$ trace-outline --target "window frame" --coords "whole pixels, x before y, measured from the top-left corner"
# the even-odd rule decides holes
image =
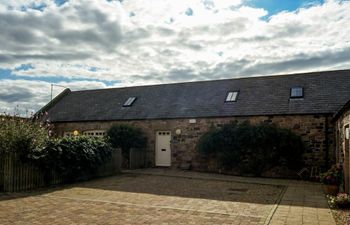
[[[290,90],[290,99],[299,99],[304,98],[304,87],[300,86],[293,86],[295,87],[291,87]],[[293,94],[293,89],[301,89],[301,93],[300,97],[299,95],[295,96],[291,95]]]
[[[64,131],[63,133],[63,137],[73,137],[74,136],[73,132],[69,131]]]
[[[135,96],[131,97],[130,97],[124,102],[123,107],[131,107],[135,102],[137,98],[138,97],[133,97]]]
[[[236,91],[229,91],[226,93],[225,102],[225,103],[230,102],[237,102],[239,94],[240,91],[238,90],[234,90]],[[236,93],[236,95],[234,99],[235,100],[228,100],[228,98],[231,93]],[[230,99],[232,99],[233,96],[232,95]]]
[[[103,137],[107,135],[107,131],[105,130],[86,130],[85,132],[84,130],[82,134],[85,136],[90,137]]]

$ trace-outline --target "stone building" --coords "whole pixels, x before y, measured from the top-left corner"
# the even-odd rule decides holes
[[[58,136],[71,135],[73,131],[89,135],[104,135],[105,131],[113,124],[129,124],[142,128],[148,136],[147,161],[148,166],[164,166],[179,167],[182,163],[190,164],[193,169],[204,170],[209,169],[210,165],[198,154],[195,147],[199,137],[212,126],[220,126],[231,121],[243,121],[248,120],[252,123],[258,123],[263,122],[276,124],[281,127],[288,128],[301,136],[307,147],[307,151],[303,157],[308,167],[327,167],[331,164],[335,163],[337,146],[335,140],[335,135],[339,139],[340,132],[335,129],[343,125],[333,119],[335,114],[350,99],[350,70],[298,74],[230,79],[181,83],[96,90],[72,91],[67,89],[41,110],[47,112],[50,119],[55,126],[55,131]],[[345,113],[341,118],[350,118]]]
[[[350,141],[349,143],[350,135],[350,101],[349,101],[335,114],[332,120],[335,124],[335,130],[336,152],[336,161],[344,167],[344,188],[347,193],[350,193],[350,178],[349,180],[350,172],[350,151],[349,153],[350,145]]]

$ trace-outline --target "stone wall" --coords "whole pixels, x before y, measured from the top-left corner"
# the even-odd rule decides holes
[[[111,126],[115,124],[128,124],[142,128],[148,137],[147,160],[147,164],[151,167],[155,165],[155,135],[156,131],[171,131],[172,137],[171,145],[172,159],[172,167],[178,167],[185,162],[190,162],[193,169],[202,170],[207,170],[211,165],[197,152],[195,147],[199,137],[213,126],[219,127],[234,120],[241,122],[248,120],[253,124],[264,122],[277,124],[278,126],[290,129],[301,136],[307,147],[307,151],[304,156],[305,163],[310,166],[318,166],[322,167],[326,165],[326,160],[332,160],[334,156],[334,142],[333,127],[330,121],[332,116],[316,115],[297,115],[295,116],[265,116],[214,118],[196,118],[196,123],[190,123],[190,119],[145,120],[125,121],[101,122],[80,122],[58,123],[55,124],[56,135],[62,136],[64,132],[77,130],[81,132],[89,130],[106,130]],[[175,131],[181,129],[181,134],[177,135]]]
[[[343,162],[344,160],[345,146],[346,142],[345,133],[345,128],[346,126],[350,126],[350,110],[344,112],[337,120],[335,123],[336,141],[336,158],[337,162]]]
[[[350,127],[350,110],[346,110],[339,118],[338,117],[335,123],[336,145],[336,162],[343,165],[344,169],[344,191],[348,193],[350,192],[350,160],[349,143],[349,139],[346,139],[346,135],[345,133],[346,127]]]

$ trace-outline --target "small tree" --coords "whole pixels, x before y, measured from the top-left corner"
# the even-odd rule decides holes
[[[131,148],[145,148],[147,144],[147,139],[144,133],[140,128],[135,127],[128,125],[123,124],[119,125],[115,125],[110,128],[107,132],[107,136],[108,136],[110,142],[114,148],[121,148],[123,157],[129,161],[130,151]]]
[[[37,151],[41,151],[45,146],[49,138],[49,124],[46,124],[32,121],[31,119],[16,117],[18,116],[2,116],[0,119],[0,154],[11,153],[18,153],[21,159],[25,160],[30,153]]]

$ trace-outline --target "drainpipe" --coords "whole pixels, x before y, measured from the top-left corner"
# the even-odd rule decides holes
[[[329,116],[325,115],[325,165],[324,165],[326,170],[327,168],[328,170],[329,164],[329,136],[328,132],[329,126],[328,121],[328,117]]]

